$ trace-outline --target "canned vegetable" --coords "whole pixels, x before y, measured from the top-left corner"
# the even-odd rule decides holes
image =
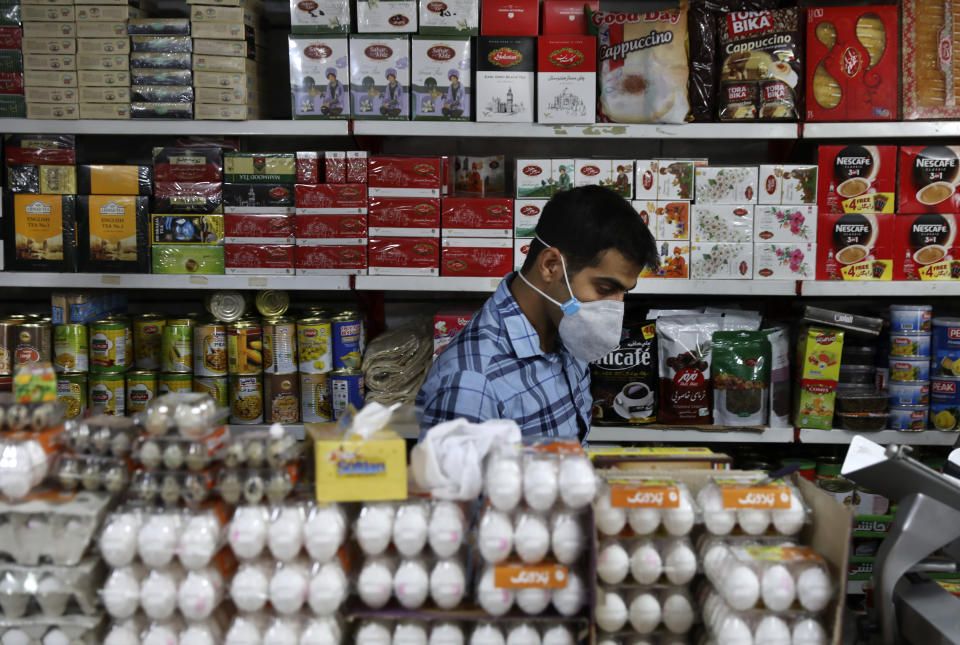
[[[230,375],[229,380],[230,390],[229,394],[231,411],[230,422],[236,424],[257,424],[263,422],[263,404],[262,375]]]
[[[331,372],[332,368],[331,321],[323,318],[305,318],[297,321],[297,339],[299,347],[299,366],[302,373],[318,374]]]
[[[300,408],[298,392],[299,388],[299,380],[297,372],[289,374],[265,374],[263,378],[263,398],[265,406],[264,419],[265,423],[294,423],[299,420]]]
[[[74,323],[55,326],[53,330],[54,354],[54,366],[56,371],[64,373],[80,373],[89,371],[89,353],[88,330],[86,325]]]
[[[101,405],[104,414],[120,416],[125,415],[125,375],[117,373],[92,373],[89,377],[89,405],[91,409]]]
[[[931,388],[929,381],[892,381],[888,387],[889,403],[893,406],[906,406],[929,405]]]
[[[195,376],[193,380],[193,391],[209,394],[216,402],[218,407],[225,408],[230,406],[228,377],[213,377]]]
[[[146,370],[136,370],[126,373],[126,408],[127,414],[133,414],[145,410],[149,403],[158,395],[159,383],[159,376],[157,372]]]
[[[330,374],[310,374],[300,373],[301,417],[303,422],[315,423],[333,421],[331,405]]]
[[[193,373],[193,345],[194,323],[191,319],[168,319],[162,331],[161,362],[161,370],[166,373]]]
[[[88,383],[86,374],[60,374],[57,378],[58,399],[65,407],[65,418],[72,419],[81,416],[88,408]]]
[[[269,318],[263,320],[263,364],[264,372],[270,374],[285,374],[294,373],[298,371],[297,348],[297,328],[293,320],[288,318]]]
[[[248,375],[259,374],[263,372],[262,337],[262,329],[259,321],[242,320],[228,326],[227,333],[228,370],[231,375]]]
[[[225,324],[211,321],[198,325],[194,332],[194,349],[195,365],[194,374],[202,376],[225,376],[227,372],[227,332]]]
[[[157,370],[161,367],[160,360],[162,345],[162,332],[166,320],[158,314],[143,314],[133,320],[134,361],[136,368],[140,370]]]
[[[44,322],[21,322],[15,327],[14,366],[51,361],[51,324]]]
[[[928,406],[898,406],[889,408],[889,417],[890,429],[894,430],[911,431],[918,431],[925,430],[927,426],[928,412]]]
[[[333,369],[358,369],[361,364],[361,351],[362,320],[357,312],[344,312],[334,317],[331,321],[331,328],[333,363]]]
[[[89,331],[91,362],[91,369],[95,372],[124,372],[129,366],[129,360],[126,337],[127,329],[126,322],[116,317],[110,317],[89,323]]]
[[[170,393],[188,393],[193,391],[193,375],[181,373],[163,373],[159,375],[158,386],[158,396]]]
[[[891,334],[890,338],[891,352],[891,356],[906,357],[913,357],[929,359],[931,354],[931,335],[928,333],[920,333],[912,334],[902,333],[900,334]]]
[[[331,372],[330,377],[330,384],[333,416],[336,421],[349,405],[353,405],[358,410],[363,407],[365,395],[364,378],[362,372],[355,370],[342,369]]]
[[[236,291],[219,291],[210,295],[206,302],[206,307],[209,313],[215,318],[220,321],[228,323],[237,321],[243,316],[247,308],[247,298],[242,292]]]
[[[255,302],[256,307],[261,315],[268,318],[282,316],[289,309],[289,297],[286,291],[272,290],[265,290],[258,292]]]

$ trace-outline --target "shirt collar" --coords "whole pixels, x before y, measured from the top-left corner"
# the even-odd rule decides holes
[[[511,272],[500,283],[492,298],[493,302],[502,320],[503,326],[518,358],[528,358],[539,355],[551,357],[541,349],[539,335],[533,325],[522,311],[510,290],[510,286],[517,272]],[[555,354],[561,354],[567,352],[557,337]]]

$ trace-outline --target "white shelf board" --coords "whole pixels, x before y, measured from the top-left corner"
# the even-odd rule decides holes
[[[350,286],[350,276],[210,275],[121,274],[18,272],[0,272],[0,287],[81,288],[121,288],[144,289],[277,289],[300,291],[348,290]]]
[[[854,297],[876,297],[880,296],[907,297],[960,296],[960,282],[950,281],[867,281],[823,281],[803,281],[801,288],[803,296],[834,296],[847,298]]]
[[[645,124],[552,125],[529,123],[494,123],[415,121],[403,122],[394,121],[356,120],[354,124],[354,134],[372,136],[482,137],[487,138],[602,139],[732,139],[737,140],[798,139],[798,125],[794,123],[743,123],[703,123],[670,125]]]
[[[233,136],[244,135],[294,136],[347,136],[349,132],[349,122],[345,120],[256,120],[234,121],[170,119],[90,120],[51,120],[12,118],[0,118],[0,133],[26,133],[97,135],[162,135],[166,136],[185,135]]]
[[[847,140],[863,138],[879,139],[884,138],[892,138],[901,139],[913,137],[955,137],[960,136],[960,121],[882,121],[880,122],[819,123],[805,123],[802,127],[802,137],[806,139],[840,139]]]
[[[792,443],[794,439],[794,428],[768,428],[761,432],[744,430],[716,431],[705,431],[688,428],[669,428],[593,426],[587,436],[587,441],[598,443],[662,442],[673,443]]]
[[[476,277],[390,276],[368,276],[356,276],[355,289],[360,290],[458,292],[482,292],[491,293],[496,290],[502,278]]]
[[[251,432],[264,431],[269,430],[272,424],[261,424],[241,425],[229,424],[228,427],[232,434],[241,434]],[[419,434],[419,428],[414,424],[402,424],[392,424],[393,429],[404,439],[417,439]],[[300,423],[293,424],[289,423],[282,424],[286,431],[293,435],[299,440],[305,439],[305,431],[304,424]]]
[[[800,442],[808,444],[837,444],[848,445],[854,436],[861,435],[875,443],[884,444],[897,444],[943,446],[953,446],[960,437],[960,433],[931,430],[915,432],[907,432],[892,430],[862,432],[839,429],[826,430],[808,429],[800,429]]]
[[[634,294],[656,294],[701,295],[711,296],[719,295],[754,296],[796,296],[796,281],[788,280],[686,280],[649,278],[639,280],[636,287],[630,292]]]

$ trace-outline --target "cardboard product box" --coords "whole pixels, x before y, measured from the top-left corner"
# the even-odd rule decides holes
[[[118,87],[107,87],[86,86],[79,88],[79,99],[82,105],[85,103],[95,103],[112,104],[129,103],[131,99],[130,88],[126,86]]]
[[[383,37],[354,37],[350,39],[350,75],[352,115],[356,119],[387,119],[408,120],[410,113],[409,97],[410,71],[409,66],[402,65],[401,61],[409,60],[409,38],[405,36],[387,36]],[[388,0],[377,4],[391,4]]]
[[[52,54],[28,54],[23,56],[23,69],[30,70],[54,71],[69,70],[76,70],[78,58],[74,55]]]
[[[131,18],[143,18],[143,12],[138,8],[123,4],[125,5],[78,5],[76,8],[76,22],[86,21],[97,22],[115,22],[124,21]]]
[[[126,36],[128,32],[126,23],[122,21],[114,22],[96,22],[84,21],[86,22],[76,23],[75,36],[79,38],[113,38]]]
[[[190,25],[193,38],[263,42],[263,38],[258,29],[242,22],[195,22]]]
[[[91,195],[139,195],[148,196],[152,194],[153,167],[149,165],[79,165],[77,169],[77,187],[79,193]]]
[[[660,239],[658,228],[657,205],[657,201],[647,201],[633,200],[631,205],[641,218],[643,222],[647,227],[654,239]]]
[[[367,187],[362,184],[324,184],[310,185],[298,184],[294,186],[296,210],[297,214],[346,214],[365,215],[367,211]]]
[[[566,36],[548,35],[538,37],[537,110],[537,122],[542,123],[571,124],[593,124],[596,120],[596,38],[589,36]]]
[[[464,329],[471,319],[474,313],[473,311],[445,309],[437,312],[433,318],[433,336],[434,358],[438,355],[440,351],[450,343],[457,334]]]
[[[808,204],[817,204],[818,167],[809,165],[760,165],[759,170],[759,179],[758,204],[785,204],[789,205]]]
[[[261,116],[259,107],[251,105],[236,105],[206,104],[196,103],[194,106],[194,118],[198,120],[246,120],[259,119]]]
[[[223,156],[220,148],[192,148],[158,147],[153,149],[153,155],[154,175],[157,182],[221,182],[223,178]]]
[[[958,224],[957,215],[928,213],[919,215],[898,215],[894,217],[894,280],[960,280],[960,240],[957,240]]]
[[[296,158],[294,153],[249,153],[227,152],[223,154],[224,168],[224,180],[228,183],[251,183],[274,184],[280,183],[293,184],[296,180]]]
[[[296,153],[297,175],[297,183],[304,184],[317,184],[320,180],[320,154],[315,151],[299,151]],[[331,181],[327,183],[345,183],[343,182]],[[344,161],[344,180],[345,178],[345,159]]]
[[[61,72],[55,72],[31,70],[23,72],[23,83],[25,87],[78,87],[78,72],[71,71]]]
[[[281,213],[294,214],[294,188],[292,183],[225,183],[222,190],[225,213],[261,213],[274,214]],[[229,163],[225,158],[225,163]]]
[[[514,270],[519,271],[525,262],[530,250],[533,238],[514,238]]]
[[[13,165],[8,163],[6,167],[6,189],[11,193],[40,194],[40,165]]]
[[[79,118],[79,105],[76,103],[68,104],[64,103],[60,104],[50,103],[28,103],[26,105],[26,110],[27,118],[39,119],[73,120]]]
[[[754,248],[754,279],[768,279],[811,280],[815,278],[816,258],[816,251],[817,245],[813,243],[789,243],[776,242],[772,243],[755,243]]]
[[[506,184],[506,160],[504,155],[478,156],[458,156],[454,160],[454,189],[457,194],[479,196],[503,196],[509,194]]]
[[[464,237],[469,238],[511,238],[513,234],[514,213],[513,208],[513,200],[508,198],[461,198],[444,198],[442,202],[441,223],[444,238]]]
[[[61,37],[59,38],[29,38],[23,39],[21,47],[3,47],[3,49],[19,49],[26,54],[48,54],[75,55],[77,52],[77,39],[70,37]],[[6,29],[15,29],[13,28],[3,28]]]
[[[807,13],[806,70],[806,121],[867,121],[894,120],[898,119],[899,97],[898,84],[888,80],[898,78],[899,28],[899,11],[897,5],[873,5],[875,6],[811,8]],[[835,35],[832,42],[824,43],[817,36],[818,30],[831,27]]]
[[[224,274],[224,246],[208,246],[164,244],[152,246],[151,250],[152,258],[151,273],[158,274],[173,274],[220,275]]]
[[[960,97],[952,81],[960,72],[960,59],[956,50],[957,45],[942,29],[949,19],[955,25],[960,18],[960,6],[952,2],[940,3],[927,0],[905,0],[900,3],[901,9],[901,63],[900,76],[902,87],[901,109],[903,120],[927,119],[948,120],[960,118]]]
[[[632,200],[634,196],[633,182],[634,178],[633,162],[629,160],[611,159],[576,159],[575,164],[575,178],[574,182],[576,186],[597,185],[609,188],[625,199]]]
[[[588,6],[592,12],[597,12],[599,8],[599,0],[589,0],[585,2],[574,0],[545,0],[542,4],[542,20],[541,35],[590,35],[590,29],[586,9]]]
[[[218,214],[206,215],[194,215],[188,214],[178,215],[150,214],[151,244],[208,245],[222,245],[224,241],[224,224],[223,215]]]
[[[753,243],[739,244],[711,243],[698,244],[691,245],[690,274],[691,279],[753,279]]]
[[[75,75],[81,86],[88,87],[125,87],[130,85],[132,78],[130,72],[125,70],[98,71],[88,70],[80,70]]]
[[[794,421],[797,426],[805,428],[831,429],[832,425],[835,399],[845,333],[841,330],[811,326],[802,326],[798,337],[796,358],[798,369],[798,381],[795,385],[794,405],[796,412]]]
[[[257,27],[262,14],[259,8],[254,8],[237,6],[235,7],[204,5],[195,4],[190,6],[190,15],[191,25],[204,22],[217,22],[221,23],[242,22],[247,25]]]
[[[329,244],[331,245],[296,246],[296,269],[298,275],[367,275],[367,260],[368,250],[366,244]]]
[[[517,199],[544,198],[550,198],[558,192],[574,188],[576,179],[575,164],[574,159],[531,159],[517,158],[516,163],[515,181],[516,187],[516,195]]]
[[[0,76],[0,94],[23,95],[25,86],[23,73],[2,73]]]
[[[417,33],[418,25],[417,0],[377,0],[373,2],[366,0],[357,0],[357,33],[373,33],[380,34],[403,33]]]
[[[810,205],[783,206],[769,205],[757,205],[754,210],[754,242],[798,243],[802,242],[817,243],[817,222],[818,218],[816,206]]]
[[[635,198],[638,200],[656,200],[658,197],[659,160],[637,160],[634,165],[635,170],[634,185]]]
[[[220,56],[229,56],[242,57],[256,60],[258,51],[255,40],[229,40],[207,39],[192,39],[192,52],[198,54]]]
[[[319,157],[322,156],[323,160],[323,171],[325,183],[363,183],[366,181],[364,172],[364,182],[347,181],[347,157],[345,151],[326,151],[316,157],[316,171],[319,175],[320,167]]]
[[[476,36],[479,32],[479,0],[419,0],[419,33],[423,35],[447,37],[455,37]]]
[[[437,198],[393,197],[371,197],[368,202],[368,222],[370,235],[374,237],[439,237],[441,228],[441,200]]]
[[[128,21],[127,33],[132,36],[159,35],[188,36],[191,34],[190,28],[192,22],[187,18],[166,18],[153,17],[149,18],[133,18]]]
[[[644,269],[640,274],[639,278],[690,279],[691,248],[689,241],[673,240],[657,240],[656,244],[659,260],[659,266],[656,270]]]
[[[903,214],[950,212],[960,212],[960,192],[956,189],[960,181],[960,146],[901,146],[899,153],[899,176],[897,212]]]
[[[225,244],[296,244],[296,223],[295,216],[291,213],[261,213],[239,212],[226,212],[224,216],[225,238]]]
[[[753,241],[754,217],[754,208],[752,204],[739,205],[717,204],[699,204],[692,205],[691,216],[691,240],[696,243],[716,242],[721,243],[749,243]]]
[[[346,156],[346,183],[368,183],[369,163],[369,152],[360,150],[362,151],[347,151]],[[330,170],[328,164],[327,169],[328,174]]]
[[[296,257],[296,247],[291,244],[249,243],[240,243],[224,245],[225,267],[225,274],[286,275],[295,275]]]
[[[30,87],[24,89],[23,93],[27,101],[34,104],[39,103],[77,103],[79,100],[79,90],[75,87]]]
[[[514,237],[519,238],[528,238],[533,236],[542,211],[548,200],[524,200],[516,199],[513,204],[514,220]]]
[[[354,244],[365,243],[368,236],[368,227],[366,215],[343,213],[297,213],[295,217],[296,233],[296,244],[309,246],[320,244]]]
[[[78,248],[80,271],[91,272],[148,273],[151,265],[148,212],[148,197],[125,195],[82,195],[77,198],[80,216],[79,249]]]
[[[441,197],[441,192],[443,171],[440,157],[412,157],[374,156],[369,158],[368,169],[369,196],[423,197]]]
[[[198,213],[213,212],[222,212],[222,184],[218,182],[196,182],[174,181],[161,181],[155,177],[160,170],[155,163],[154,168],[155,175],[154,192],[154,198],[171,197],[193,197],[205,199],[211,204],[215,204],[216,208],[210,211],[189,211]],[[167,212],[158,210],[155,205],[151,212]]]
[[[437,37],[414,36],[411,43],[412,107],[412,119],[417,120],[470,120],[471,110],[471,42],[469,38],[441,40]]]
[[[372,275],[418,275],[435,276],[439,275],[441,240],[434,237],[387,237],[375,238],[371,237],[368,244],[368,272]]]
[[[255,60],[241,57],[231,56],[212,56],[200,54],[192,54],[192,69],[195,71],[207,71],[214,72],[243,74],[251,76],[261,75],[262,69]]]
[[[7,226],[4,257],[6,265],[10,270],[23,270],[69,272],[77,272],[76,240],[77,236],[76,199],[75,195],[35,195],[17,194],[12,196],[12,215]]]
[[[871,146],[851,145],[827,146],[821,145],[819,149],[818,192],[818,204],[821,213],[840,214],[846,212],[881,213],[892,213],[896,202],[897,164],[897,146]]]
[[[441,260],[441,275],[448,276],[490,277],[500,278],[513,271],[514,254],[513,241],[509,239],[486,238],[444,237],[442,241]]]
[[[537,36],[539,32],[539,3],[535,0],[488,0],[481,5],[481,35],[486,36]]]
[[[652,212],[656,214],[656,239],[684,241],[690,240],[691,224],[690,203],[683,201],[670,202],[666,201],[655,202],[655,208]]]
[[[350,3],[345,0],[289,0],[291,31],[294,35],[313,35],[329,33],[349,33],[351,24],[351,16]]]
[[[894,216],[890,214],[852,214],[840,215],[821,212],[818,219],[817,244],[818,259],[817,264],[817,280],[849,280],[860,281],[891,280],[893,276],[893,263]]]
[[[131,118],[131,112],[130,105],[123,103],[85,103],[81,102],[79,107],[80,111],[80,119],[127,119]]]
[[[74,135],[9,134],[4,136],[4,158],[7,164],[34,165],[74,165],[76,161],[76,139]]]
[[[173,214],[222,214],[222,197],[219,192],[208,194],[194,194],[184,191],[169,190],[162,184],[158,184],[165,194],[157,194],[157,184],[155,184],[154,195],[151,209],[152,213]],[[188,183],[180,186],[190,186]]]
[[[678,200],[693,201],[695,196],[695,170],[697,163],[691,160],[660,160],[657,165],[657,173],[656,180],[658,185],[657,192],[659,200]]]
[[[77,68],[87,70],[101,70],[105,71],[116,70],[130,70],[131,59],[126,55],[88,54],[79,54],[77,57]]]
[[[291,36],[288,40],[289,51],[291,98],[294,119],[323,119],[350,118],[351,112],[350,69],[347,62],[349,49],[347,37],[297,38]]]
[[[21,18],[24,23],[37,22],[45,22],[68,23],[77,20],[75,9],[73,5],[34,5],[24,4],[21,8]]]
[[[78,38],[75,46],[78,54],[130,54],[130,41],[129,37],[114,38]]]
[[[127,89],[131,100],[135,103],[179,103],[192,104],[194,100],[194,90],[192,86],[186,86],[164,85],[157,86],[145,85],[134,85]]]
[[[51,22],[43,21],[41,22],[28,22],[23,24],[23,38],[27,39],[42,38],[48,39],[53,38],[74,38],[78,36],[77,23],[73,22]]]
[[[0,25],[4,26],[21,27],[22,21],[21,4],[12,0],[9,2],[0,4]]]
[[[23,73],[25,68],[23,55],[20,51],[12,50],[0,50],[0,73]]]
[[[752,204],[757,202],[758,194],[758,170],[757,166],[733,167],[723,167],[711,166],[695,169],[695,191],[697,202],[701,204]]]
[[[533,122],[535,113],[536,39],[532,37],[480,36],[477,40],[477,60],[475,90],[476,100],[476,120],[482,122]]]

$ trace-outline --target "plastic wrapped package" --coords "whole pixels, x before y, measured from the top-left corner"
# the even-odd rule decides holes
[[[182,437],[189,439],[200,439],[209,435],[211,431],[222,425],[226,417],[226,410],[217,406],[215,401],[208,395],[200,393],[172,393],[155,398],[148,407],[138,418],[140,423],[148,434],[158,436],[176,432]]]
[[[308,553],[313,560],[321,563],[329,561],[334,557],[346,539],[348,524],[346,514],[342,507],[337,504],[317,504],[309,510],[304,527],[304,545]]]
[[[130,18],[128,22],[128,32],[131,36],[144,35],[167,35],[190,36],[190,20],[187,18],[160,18],[152,17],[150,18]]]
[[[780,480],[764,486],[754,486],[759,477],[716,477],[703,487],[697,495],[697,502],[702,510],[704,523],[708,532],[714,535],[728,535],[736,526],[746,535],[761,535],[772,529],[774,533],[786,536],[796,535],[808,521],[809,512],[798,489]]]
[[[53,496],[19,502],[0,501],[0,512],[6,520],[0,527],[0,552],[18,563],[28,565],[36,564],[41,559],[54,564],[71,566],[79,563],[98,530],[112,496],[105,493],[83,491],[69,496]]]
[[[140,86],[183,86],[190,85],[193,80],[193,74],[192,70],[164,70],[142,69],[136,69],[130,71],[130,77],[131,87]]]
[[[4,138],[4,151],[6,164],[65,165],[76,165],[76,140],[74,135],[13,134],[6,134]]]
[[[184,70],[191,69],[191,54],[187,53],[165,53],[141,52],[141,53],[130,53],[130,65],[132,69],[161,69]]]
[[[625,638],[635,637],[637,633],[646,636],[654,633],[660,630],[679,635],[688,633],[692,627],[696,617],[693,601],[687,589],[672,587],[655,587],[645,588],[613,587],[600,590],[597,609],[597,624],[601,631],[607,633],[606,637],[616,639],[621,632]]]
[[[264,501],[279,503],[290,495],[299,480],[300,470],[298,464],[291,464],[281,469],[268,468],[254,469],[249,468],[229,469],[221,469],[217,474],[215,490],[226,503],[231,504],[245,503],[250,504],[258,504]]]
[[[136,102],[159,103],[192,103],[194,100],[194,91],[192,86],[188,85],[135,85],[130,88],[130,93],[131,101]]]
[[[367,346],[363,359],[363,369],[367,401],[375,401],[387,405],[397,402],[412,403],[425,379],[432,362],[433,343],[432,337],[422,323],[414,322],[381,334]]]
[[[135,35],[130,37],[131,47],[131,52],[136,53],[188,53],[192,52],[192,39],[188,36],[166,35]]]
[[[176,505],[181,503],[189,507],[194,508],[214,499],[217,488],[218,477],[222,476],[223,471],[214,468],[195,472],[173,471],[135,471],[130,486],[130,492],[135,498],[148,503],[161,503],[167,505]]]
[[[223,160],[221,148],[215,147],[186,148],[170,147],[159,147],[153,149],[153,157],[155,180],[159,182],[221,182],[223,177]]]
[[[143,436],[138,438],[133,450],[133,457],[148,470],[165,470],[170,471],[185,470],[193,472],[199,472],[222,460],[233,444],[225,426],[220,426],[207,436],[196,439],[189,439],[177,435]]]
[[[69,567],[53,565],[27,566],[6,563],[0,567],[0,605],[6,618],[21,618],[39,613],[48,617],[56,617],[78,612],[87,615],[95,615],[98,609],[97,594],[106,572],[102,564],[97,558],[89,557],[76,566]]]
[[[750,642],[778,645],[792,643],[807,645],[828,645],[830,638],[821,620],[807,613],[794,611],[784,612],[777,614],[759,610],[754,610],[741,612],[731,609],[716,592],[711,592],[703,599],[702,614],[707,632],[717,645]]]
[[[161,103],[143,102],[131,102],[130,107],[130,118],[168,118],[193,119],[193,103],[165,102]]]
[[[0,641],[16,643],[68,643],[80,645],[94,645],[101,643],[106,624],[105,617],[101,615],[89,616],[74,613],[74,615],[53,617],[39,616],[17,619],[0,616]]]
[[[103,490],[113,493],[124,491],[129,481],[129,473],[127,461],[121,458],[90,455],[60,455],[54,467],[54,473],[61,489],[71,491],[80,488],[89,491]]]

